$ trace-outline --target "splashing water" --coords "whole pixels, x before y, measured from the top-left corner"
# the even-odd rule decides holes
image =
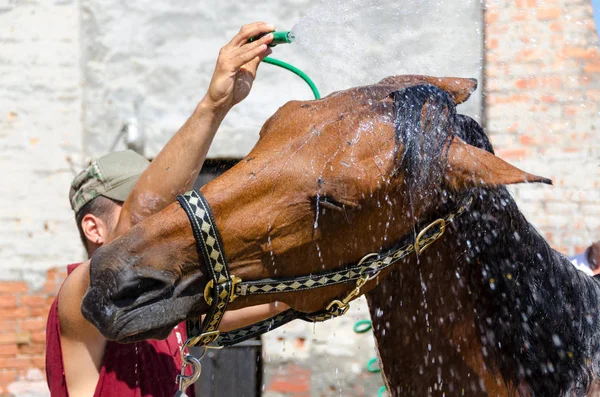
[[[472,2],[446,2],[438,0],[425,0],[405,2],[386,0],[318,0],[291,29],[295,46],[301,47],[312,62],[311,69],[306,71],[314,78],[315,70],[321,75],[317,80],[322,91],[337,90],[370,83],[389,75],[412,73],[438,75],[457,75],[469,77],[479,77],[481,65],[481,25],[472,21],[469,16],[479,11]],[[439,26],[449,26],[450,34]],[[453,30],[449,23],[461,27]],[[462,19],[469,23],[461,24]]]

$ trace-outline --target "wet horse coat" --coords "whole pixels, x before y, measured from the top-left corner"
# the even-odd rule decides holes
[[[453,223],[446,235],[420,257],[410,259],[401,270],[392,272],[367,294],[384,373],[396,395],[509,395],[517,390],[525,395],[547,396],[584,395],[598,363],[598,311],[600,291],[597,281],[576,270],[566,258],[552,249],[522,215],[505,187],[474,187],[477,198],[472,209]],[[409,137],[410,125],[398,125],[399,134],[404,131],[405,158],[413,158],[412,170],[428,170],[428,176],[414,175],[417,191],[440,186],[430,179],[443,172],[437,165],[423,167],[420,153],[431,153],[427,141],[440,142],[449,134],[455,134],[468,143],[494,153],[489,140],[476,122],[457,114],[452,128],[423,129]],[[440,214],[454,207],[461,194],[442,189],[442,197],[437,200]],[[452,107],[445,99],[441,98],[437,107]],[[411,140],[417,142],[413,148],[406,144]],[[437,97],[432,91],[426,100]],[[413,105],[418,110],[421,106],[417,100]],[[401,119],[406,123],[406,114]]]
[[[519,212],[503,185],[524,182],[549,182],[543,178],[528,174],[495,157],[485,134],[473,120],[455,113],[455,105],[467,99],[475,86],[474,80],[417,76],[388,77],[376,85],[337,92],[319,101],[289,102],[264,124],[258,144],[238,165],[203,188],[220,231],[231,272],[245,281],[273,277],[292,277],[344,267],[370,253],[390,248],[399,240],[452,211],[465,194],[475,194],[474,209],[448,228],[446,235],[417,257],[407,258],[366,285],[383,370],[392,395],[506,395],[518,389],[533,395],[566,395],[584,392],[597,362],[598,288],[595,281],[578,274],[560,255],[550,249]],[[91,284],[82,311],[108,338],[127,341],[164,336],[176,322],[208,312],[201,293],[208,280],[203,262],[198,256],[188,219],[178,204],[174,204],[146,220],[95,254],[91,266]],[[310,291],[241,297],[231,304],[233,309],[281,299],[298,311],[314,312],[347,295],[355,284],[343,284]]]

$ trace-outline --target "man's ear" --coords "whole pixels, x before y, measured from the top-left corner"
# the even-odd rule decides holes
[[[495,186],[522,183],[533,183],[537,182],[549,184],[553,184],[550,179],[530,174],[515,167],[492,154],[486,151],[470,145],[455,136],[449,146],[448,157],[448,170],[446,174],[446,178],[449,183],[455,190],[459,190],[475,186]]]
[[[105,222],[98,217],[92,214],[86,214],[82,219],[81,224],[82,230],[89,242],[93,244],[102,244],[106,241],[108,234],[108,228]]]

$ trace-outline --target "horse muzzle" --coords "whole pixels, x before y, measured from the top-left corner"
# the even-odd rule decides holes
[[[167,337],[174,326],[184,320],[188,314],[196,308],[198,301],[202,299],[201,285],[204,280],[201,274],[182,278],[172,272],[157,270],[150,270],[145,266],[143,272],[137,271],[134,263],[143,259],[139,257],[121,255],[119,249],[111,244],[96,251],[90,264],[90,285],[82,302],[82,314],[92,324],[109,340],[130,341],[149,339],[159,339]]]

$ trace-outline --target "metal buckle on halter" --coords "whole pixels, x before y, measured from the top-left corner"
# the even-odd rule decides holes
[[[420,254],[434,242],[438,239],[445,233],[446,223],[444,219],[438,219],[430,224],[420,231],[415,241],[414,247],[417,254]],[[428,231],[434,227],[439,226],[439,232],[435,233],[423,241],[420,241]]]
[[[342,300],[334,300],[326,307],[326,311],[330,313],[335,317],[343,315],[347,312],[350,306],[349,303],[351,300],[360,295],[360,291],[361,287],[367,283],[370,279],[375,278],[378,272],[371,276],[367,275],[361,276],[356,282],[355,288]]]
[[[212,295],[212,291],[214,287],[214,280],[210,280],[206,285],[203,294],[204,298],[208,305],[211,305],[213,300]],[[236,285],[243,281],[242,279],[234,275],[231,275],[231,283],[232,281],[231,292],[228,302],[230,303],[234,301],[238,296],[235,292]]]

